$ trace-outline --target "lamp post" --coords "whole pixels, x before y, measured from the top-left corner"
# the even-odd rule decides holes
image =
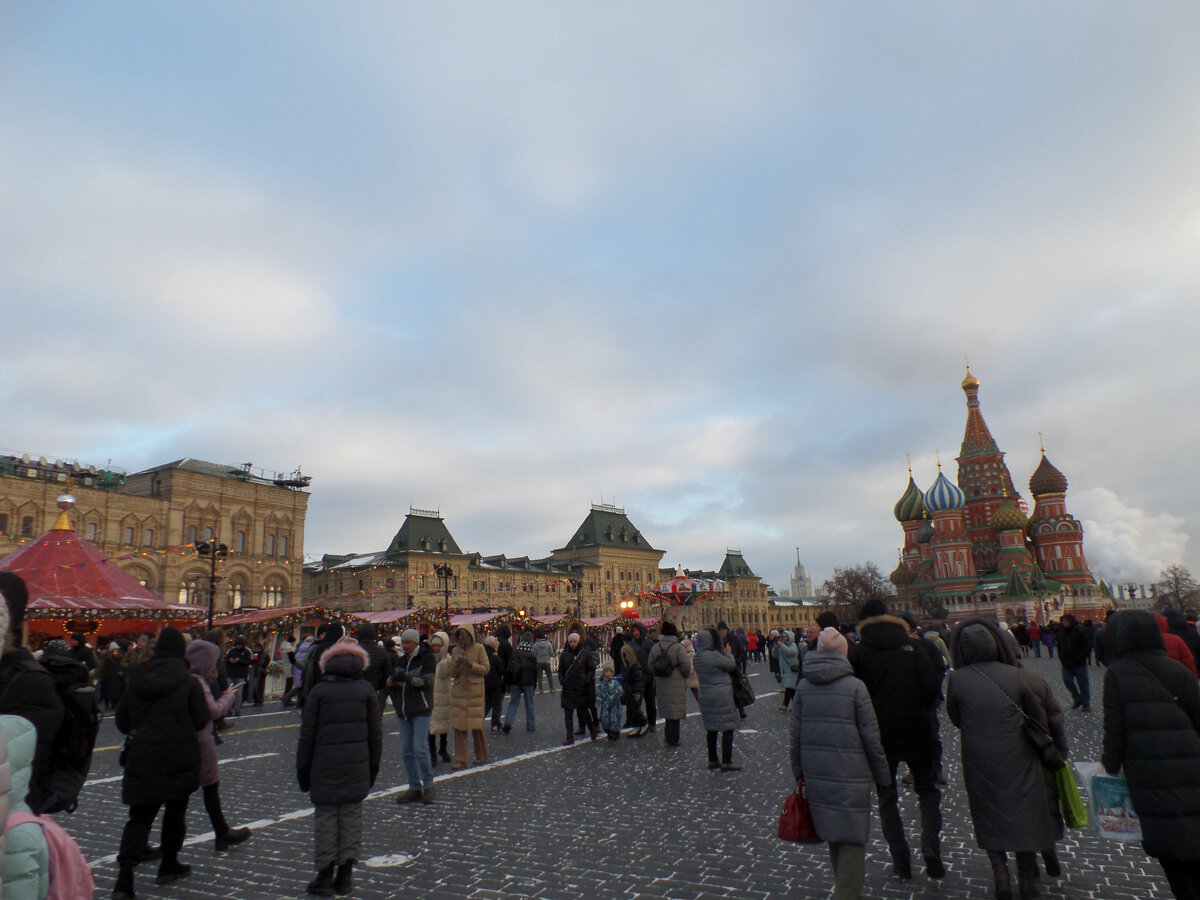
[[[218,580],[216,569],[218,558],[225,558],[228,554],[228,546],[215,540],[203,540],[196,544],[196,552],[201,557],[210,557],[209,589],[207,622],[209,631],[213,629],[216,584]]]
[[[582,603],[583,583],[582,578],[569,578],[569,584],[576,594],[576,608],[577,620],[582,620]]]
[[[444,597],[444,615],[446,622],[448,628],[450,623],[449,610],[449,604],[451,584],[451,580],[454,574],[450,566],[446,565],[435,565],[434,570],[438,577],[443,581]]]

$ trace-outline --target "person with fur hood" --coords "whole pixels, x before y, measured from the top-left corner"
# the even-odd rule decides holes
[[[367,652],[351,637],[342,637],[329,646],[314,664],[319,666],[320,678],[312,686],[304,705],[296,758],[296,769],[300,790],[309,793],[315,808],[315,865],[318,875],[307,887],[308,893],[325,896],[352,891],[352,870],[360,855],[362,836],[362,803],[374,784],[380,768],[382,751],[382,723],[377,691],[361,677],[369,662]]]
[[[848,652],[855,675],[866,685],[872,700],[891,776],[888,786],[879,790],[879,809],[882,830],[888,843],[894,874],[903,881],[912,877],[911,854],[898,804],[898,788],[895,775],[900,761],[906,762],[913,777],[921,814],[921,851],[927,875],[937,880],[946,874],[940,851],[941,814],[936,765],[938,757],[933,711],[941,700],[942,671],[932,658],[933,647],[912,635],[907,621],[889,614],[884,603],[876,598],[862,605],[858,630],[860,640]]]
[[[574,721],[576,714],[591,733],[591,740],[597,740],[599,725],[594,705],[595,701],[594,677],[598,662],[597,653],[586,645],[580,632],[573,630],[568,633],[566,645],[559,654],[558,675],[561,687],[560,704],[563,711],[566,734],[563,745],[573,745],[575,736]]]
[[[231,829],[223,814],[219,791],[219,770],[214,733],[214,723],[228,712],[233,705],[239,688],[233,685],[226,688],[219,699],[213,698],[212,687],[216,682],[216,667],[221,650],[215,645],[206,641],[194,640],[188,644],[185,654],[191,673],[202,687],[210,719],[197,732],[200,754],[200,781],[205,809],[213,826],[216,851],[224,851],[248,839],[251,833],[249,828]]]
[[[1012,894],[1007,852],[1015,852],[1020,898],[1038,897],[1036,853],[1052,851],[1057,835],[1053,789],[1040,756],[1025,730],[1026,717],[1034,719],[1051,734],[1060,752],[1065,754],[1068,748],[1063,725],[1063,713],[1045,682],[1035,673],[1019,666],[1015,647],[993,619],[968,618],[954,627],[950,647],[954,665],[947,688],[947,714],[960,731],[963,775],[977,845],[986,852],[992,868],[997,900],[1011,900]]]
[[[483,646],[476,643],[474,629],[470,624],[462,624],[455,628],[455,644],[450,653],[451,697],[451,723],[455,736],[453,769],[458,770],[468,767],[468,731],[473,742],[475,766],[486,763],[491,756],[482,725],[485,707],[485,680],[491,668],[489,658]]]
[[[803,780],[817,834],[827,842],[835,879],[833,897],[837,900],[860,898],[865,874],[865,845],[869,836],[874,790],[890,784],[893,775],[881,742],[875,711],[868,689],[854,674],[847,656],[847,641],[834,627],[821,630],[815,648],[806,654],[801,681],[798,685],[789,716],[790,757],[793,777]]]

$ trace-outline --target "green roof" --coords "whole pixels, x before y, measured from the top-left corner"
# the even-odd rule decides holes
[[[565,546],[555,553],[589,547],[618,547],[657,552],[640,533],[620,508],[604,505],[593,505],[588,515]]]
[[[405,553],[416,552],[441,553],[455,555],[462,555],[462,551],[448,530],[443,519],[439,517],[410,512],[385,552],[386,557],[394,557]]]

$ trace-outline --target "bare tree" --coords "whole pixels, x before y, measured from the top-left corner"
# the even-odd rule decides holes
[[[857,622],[862,606],[869,600],[878,599],[890,605],[895,599],[894,587],[880,572],[875,563],[868,562],[859,566],[835,568],[833,577],[823,583],[822,589],[828,597],[830,605],[842,622]]]
[[[1175,608],[1187,614],[1195,614],[1200,606],[1200,586],[1187,568],[1179,565],[1171,565],[1160,572],[1160,579],[1154,586],[1155,597],[1163,608]]]

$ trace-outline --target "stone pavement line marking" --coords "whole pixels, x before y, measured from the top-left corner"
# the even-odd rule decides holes
[[[559,746],[529,752],[456,771],[435,777],[435,783],[458,778],[568,750],[574,747],[590,745],[591,741],[581,741],[571,745]],[[258,820],[239,827],[249,827],[253,830],[260,830],[289,821],[313,816],[314,808],[310,806],[278,816],[273,819]],[[371,793],[365,798],[364,802],[380,799],[395,795],[409,787],[406,780],[403,784]],[[212,830],[185,839],[183,846],[187,847],[215,840],[215,834]],[[93,868],[112,865],[117,861],[117,854],[112,854],[87,863]],[[276,754],[263,754],[267,756]]]
[[[226,733],[225,738],[235,737],[239,734],[246,734],[299,727],[300,722],[296,722],[284,725],[267,726],[249,729],[241,729]],[[113,745],[115,746],[98,747],[94,748],[93,753],[105,751],[119,750],[124,745]]]
[[[241,757],[217,760],[219,765],[263,758],[272,757],[280,755],[279,753],[270,752],[257,754]],[[124,775],[86,781],[85,786],[93,786],[100,785],[122,781]]]

